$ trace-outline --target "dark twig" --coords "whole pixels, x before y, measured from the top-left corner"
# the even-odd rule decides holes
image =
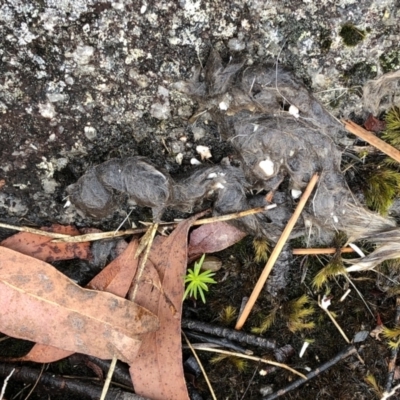
[[[276,345],[275,341],[260,337],[256,335],[249,334],[232,329],[220,327],[210,324],[187,319],[182,319],[182,328],[192,330],[197,332],[201,332],[224,338],[246,344],[268,349],[275,349]]]
[[[46,372],[38,379],[40,371],[33,368],[22,366],[18,364],[8,363],[0,364],[0,377],[5,377],[9,375],[11,371],[15,368],[14,372],[9,381],[16,381],[23,382],[27,384],[33,384],[38,380],[38,388],[44,386],[48,390],[55,392],[61,390],[66,394],[82,399],[94,400],[98,400],[102,391],[102,387],[93,383],[84,382],[77,379],[67,379],[61,376]],[[120,391],[120,389],[110,388],[106,396],[106,400],[148,400],[148,399],[132,393]]]
[[[398,352],[398,347],[394,347],[391,351],[391,355],[390,360],[388,366],[388,374],[385,386],[385,391],[386,393],[390,393],[391,391],[394,378],[396,363],[397,356]],[[395,326],[396,326],[400,325],[400,297],[396,297],[396,305]]]
[[[262,400],[273,400],[299,387],[310,380],[331,367],[340,361],[357,352],[356,348],[354,346],[350,346],[346,348],[346,349],[339,353],[333,358],[320,366],[313,371],[306,375],[307,379],[299,379],[284,388],[279,390],[272,394],[262,398]]]
[[[215,344],[221,347],[226,348],[245,354],[249,354],[249,351],[252,355],[252,351],[250,351],[246,349],[241,346],[236,344],[229,340],[225,338],[220,338],[211,336],[207,334],[198,333],[192,332],[185,330],[185,334],[191,339],[197,340],[204,343],[210,343]]]

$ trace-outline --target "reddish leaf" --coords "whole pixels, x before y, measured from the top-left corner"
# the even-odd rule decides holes
[[[64,260],[76,258],[87,259],[91,257],[90,246],[90,242],[80,243],[51,243],[52,238],[47,237],[27,232],[20,232],[2,241],[0,245],[19,252],[33,257],[37,259],[49,262],[60,260]],[[45,227],[40,229],[50,232],[66,234],[74,236],[81,234],[74,226],[68,226],[54,225],[49,228]]]
[[[155,315],[134,303],[111,294],[81,288],[50,265],[4,247],[0,247],[0,305],[2,312],[0,316],[1,331],[8,335],[56,347],[70,351],[83,353],[106,359],[112,358],[115,353],[119,359],[131,363],[140,346],[140,334],[158,329],[158,321]]]
[[[369,131],[371,131],[377,133],[382,131],[385,129],[386,125],[385,121],[380,120],[375,117],[371,114],[370,113],[367,119],[364,124],[364,127]]]
[[[242,240],[246,235],[246,234],[233,226],[224,222],[215,222],[215,223],[203,225],[192,231],[189,242],[188,257],[190,262],[197,258],[204,253],[214,253],[225,249]]]
[[[181,316],[184,287],[183,278],[185,274],[187,265],[187,235],[189,227],[194,219],[190,219],[180,223],[169,237],[157,237],[151,250],[143,278],[140,283],[135,301],[158,315],[160,322],[159,331],[150,333],[144,336],[142,346],[136,358],[130,366],[130,370],[136,393],[154,400],[161,399],[178,400],[189,399],[183,372],[181,342]],[[163,292],[156,290],[158,284],[157,274],[162,285]]]
[[[138,244],[137,240],[132,240],[123,253],[104,268],[86,287],[90,289],[101,290],[109,292],[121,297],[125,297],[128,291],[134,276],[136,272],[138,260],[134,257]],[[51,346],[47,346],[43,344],[37,343],[33,347],[26,355],[17,359],[13,359],[13,361],[31,361],[45,363],[54,362],[69,356],[74,352],[64,350]]]

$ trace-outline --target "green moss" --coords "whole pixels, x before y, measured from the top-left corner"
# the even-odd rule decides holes
[[[383,215],[386,215],[396,196],[400,195],[400,173],[397,171],[389,168],[379,167],[369,175],[367,179],[367,184],[364,190],[365,197],[367,206]]]
[[[385,73],[390,72],[396,70],[400,68],[400,51],[398,50],[393,50],[388,52],[381,55],[379,59],[382,69]]]
[[[348,23],[350,24],[347,24],[343,25],[339,33],[343,41],[347,46],[351,46],[351,47],[355,46],[362,41],[365,37],[365,32],[357,28],[352,24]]]
[[[396,107],[392,107],[387,113],[385,117],[386,127],[384,132],[381,138],[396,148],[400,150],[400,108]]]

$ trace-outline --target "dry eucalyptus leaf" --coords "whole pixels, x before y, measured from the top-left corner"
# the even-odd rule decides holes
[[[7,335],[56,347],[70,351],[83,353],[108,360],[115,355],[124,362],[131,362],[140,346],[140,334],[158,329],[158,319],[154,314],[136,304],[106,292],[100,292],[81,288],[50,265],[44,262],[0,246],[0,306],[3,311],[0,315],[1,331]]]

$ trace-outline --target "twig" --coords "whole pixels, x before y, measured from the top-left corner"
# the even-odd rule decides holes
[[[254,353],[250,350],[248,350],[239,345],[234,343],[226,338],[222,338],[214,337],[209,335],[196,332],[186,331],[185,333],[190,339],[199,341],[203,343],[216,345],[217,347],[229,349],[241,353],[251,355]]]
[[[244,392],[243,393],[242,398],[241,396],[240,400],[244,400],[245,398],[245,396],[251,385],[257,372],[259,367],[257,366],[255,369],[253,374],[247,385],[247,386]]]
[[[293,249],[292,252],[293,255],[310,255],[329,254],[334,254],[339,250],[335,248],[300,248],[298,249]],[[339,249],[340,253],[352,253],[355,251],[350,247],[347,247]]]
[[[396,361],[399,349],[397,348],[399,347],[393,347],[391,351],[391,355],[390,360],[388,366],[388,374],[385,386],[385,390],[384,395],[385,395],[391,392],[394,376],[396,365]],[[400,325],[400,297],[396,297],[396,305],[395,326],[396,326]]]
[[[69,235],[50,232],[45,231],[38,229],[28,227],[24,226],[16,226],[3,223],[0,223],[0,227],[12,230],[14,230],[32,233],[48,237],[57,239],[58,238],[68,238],[73,237]]]
[[[43,373],[44,369],[46,365],[47,364],[42,364],[42,366],[39,374],[34,384],[31,389],[27,395],[24,400],[28,400],[28,399],[31,395],[35,389],[37,385],[40,380]]]
[[[255,335],[237,331],[237,330],[221,327],[206,323],[187,319],[182,319],[182,328],[189,329],[194,331],[201,332],[225,338],[242,343],[266,349],[276,349],[276,344],[274,340],[271,340]]]
[[[104,383],[101,395],[99,400],[104,400],[107,394],[111,382],[112,376],[116,365],[117,359],[117,357],[114,353],[114,355],[109,368],[106,379]]]
[[[396,149],[387,143],[377,137],[372,133],[366,130],[352,121],[346,120],[341,120],[344,124],[345,129],[377,148],[398,162],[400,162],[400,151]]]
[[[236,324],[235,329],[241,329],[246,321],[262,289],[274,265],[286,242],[303,209],[319,178],[319,174],[314,174],[301,198],[297,207],[294,213],[288,222],[269,258],[265,267],[245,307]]]
[[[339,353],[333,358],[325,363],[321,365],[313,371],[307,374],[305,379],[300,379],[295,381],[284,388],[279,390],[273,394],[263,397],[262,400],[273,400],[299,387],[310,380],[331,367],[343,359],[344,359],[356,352],[358,352],[354,346],[350,346],[346,348],[346,349]]]
[[[252,356],[234,352],[207,347],[201,344],[193,345],[193,347],[199,350],[217,353],[224,354],[231,356],[247,359],[264,363],[271,365],[277,366],[288,370],[293,373],[298,375],[304,379],[306,379],[305,375],[297,371],[285,364],[279,363],[271,360],[267,360],[263,358]]]
[[[13,373],[14,373],[15,369],[14,367],[9,374],[8,374],[3,383],[2,389],[0,395],[0,400],[4,400],[3,399],[5,393],[6,387],[7,389],[8,382]]]
[[[202,372],[210,391],[211,395],[214,400],[217,400],[215,393],[210,382],[203,366],[193,346],[188,339],[184,332],[182,330],[182,335],[184,336],[185,340],[192,352]]]
[[[52,242],[67,242],[72,243],[92,241],[104,239],[115,238],[128,235],[140,234],[146,232],[148,228],[139,228],[135,229],[127,229],[129,230],[114,232],[116,231],[95,233],[73,236],[63,235],[63,237],[57,240],[53,240]],[[270,205],[256,208],[235,213],[198,220],[191,224],[194,226],[235,219],[258,213],[263,212],[276,207],[275,203]],[[167,227],[175,227],[180,222],[171,222],[169,223],[164,223],[158,224]],[[41,234],[42,231],[39,230],[34,233]],[[9,225],[10,230],[15,228],[13,226]],[[17,231],[21,227],[15,227]]]

